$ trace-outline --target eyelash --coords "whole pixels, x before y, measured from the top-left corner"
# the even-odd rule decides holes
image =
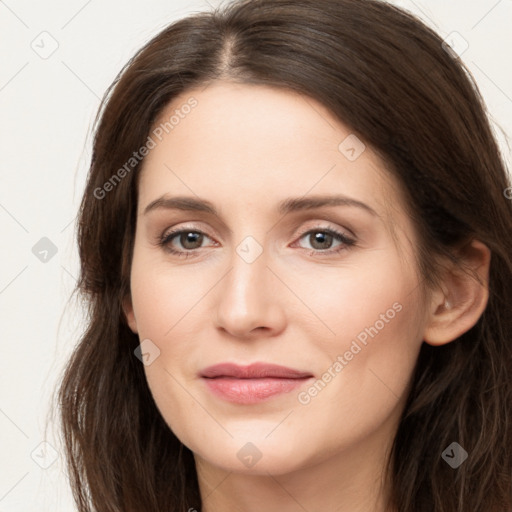
[[[305,235],[310,235],[314,233],[323,233],[331,235],[336,239],[342,243],[334,249],[320,250],[312,249],[309,254],[311,256],[321,254],[334,255],[350,249],[352,247],[356,246],[356,241],[345,234],[332,228],[324,228],[319,227],[310,229],[300,234],[298,240],[302,239]],[[200,248],[182,251],[174,249],[170,246],[170,242],[179,235],[186,233],[191,233],[204,235],[209,238],[204,232],[194,229],[181,229],[167,232],[166,232],[158,239],[157,244],[163,248],[166,251],[179,257],[187,258]]]

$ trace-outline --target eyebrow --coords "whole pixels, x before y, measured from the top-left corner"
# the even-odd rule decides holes
[[[315,209],[327,206],[344,206],[357,207],[375,216],[378,216],[377,212],[368,205],[358,200],[342,195],[319,195],[299,198],[287,198],[278,204],[277,211],[280,214],[285,215],[292,212]],[[219,213],[212,203],[206,200],[186,196],[170,197],[165,195],[148,204],[145,208],[143,214],[145,215],[154,210],[159,209],[175,209],[191,211],[200,211],[219,216]]]

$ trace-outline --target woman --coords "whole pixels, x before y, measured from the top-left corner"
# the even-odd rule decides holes
[[[512,509],[511,421],[512,205],[505,192],[511,187],[477,89],[460,61],[429,28],[404,11],[374,0],[241,0],[213,12],[196,14],[170,25],[143,48],[127,65],[107,94],[97,123],[91,167],[80,211],[78,240],[81,262],[79,289],[89,304],[89,325],[69,364],[60,387],[63,426],[74,493],[80,511],[286,511],[305,510],[429,512],[470,511],[503,512]]]

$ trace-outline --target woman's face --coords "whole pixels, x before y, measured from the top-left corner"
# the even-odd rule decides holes
[[[421,343],[426,320],[414,254],[416,238],[396,182],[387,174],[379,158],[318,102],[288,91],[260,86],[219,82],[184,93],[168,106],[151,133],[139,187],[137,224],[131,278],[131,304],[124,303],[129,325],[140,337],[147,381],[160,412],[176,436],[202,460],[230,471],[283,474],[333,457],[378,450],[390,442],[399,419]],[[216,378],[201,376],[206,368],[222,363],[246,366],[255,363],[275,364],[297,370],[299,374],[242,374],[235,378],[228,368],[220,369]]]

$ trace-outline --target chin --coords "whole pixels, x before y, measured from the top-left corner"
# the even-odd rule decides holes
[[[299,445],[285,445],[281,439],[264,439],[251,441],[245,435],[243,441],[236,437],[223,443],[217,443],[212,450],[212,439],[208,444],[200,443],[189,446],[195,456],[205,460],[209,463],[226,471],[245,474],[262,475],[268,476],[269,473],[273,475],[287,474],[313,463],[304,451],[304,447]]]

